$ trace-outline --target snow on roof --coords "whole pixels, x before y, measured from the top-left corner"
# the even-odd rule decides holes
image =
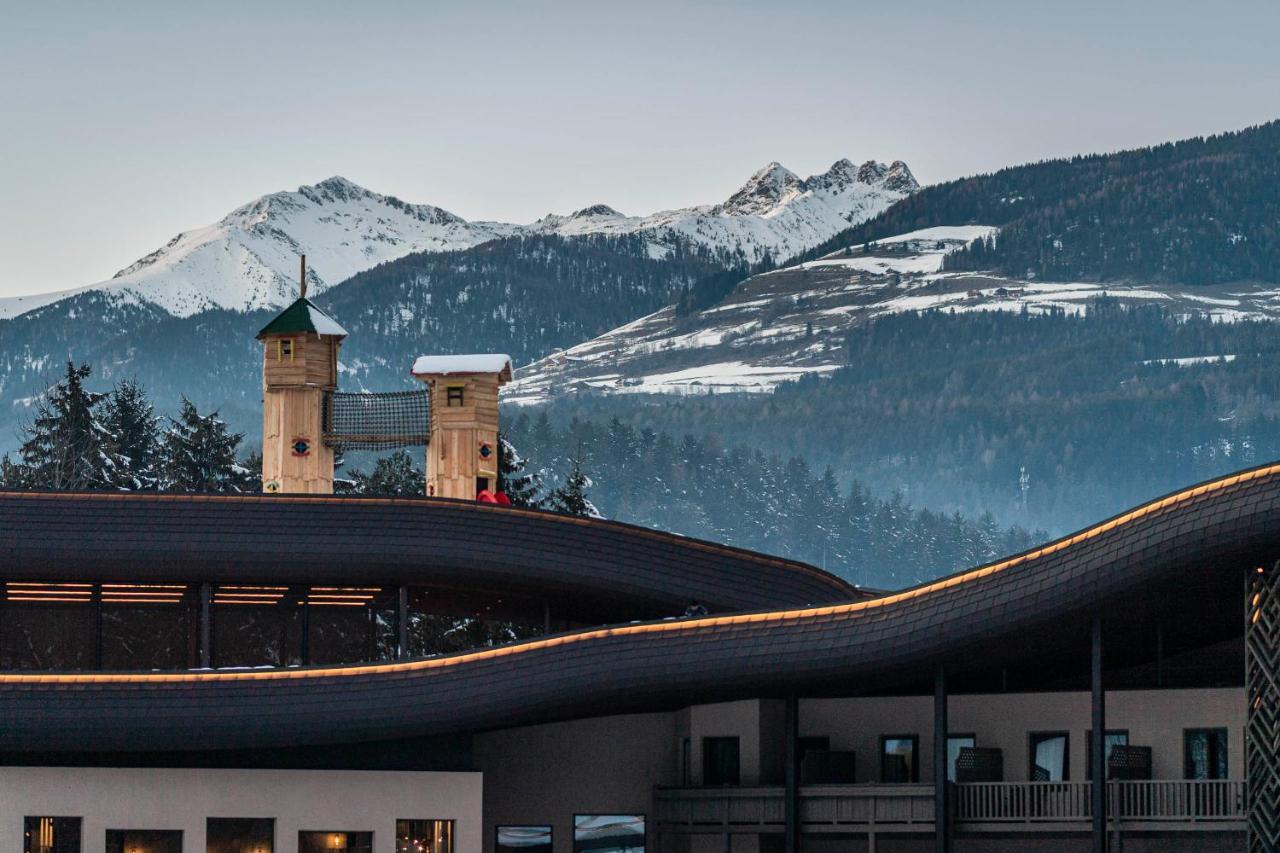
[[[315,332],[324,335],[348,336],[347,332],[339,323],[309,302],[306,306]]]
[[[417,358],[411,371],[413,375],[491,373],[505,373],[509,378],[511,370],[511,360],[507,354],[485,354],[422,356]]]

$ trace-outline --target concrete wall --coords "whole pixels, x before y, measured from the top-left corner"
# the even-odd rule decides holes
[[[1243,733],[1246,707],[1243,688],[1194,690],[1108,691],[1107,696],[1107,729],[1128,729],[1130,745],[1153,747],[1153,778],[1180,779],[1183,775],[1183,729],[1224,727],[1228,729],[1228,777],[1243,779]],[[1002,748],[1006,781],[1027,780],[1030,731],[1069,731],[1069,775],[1072,780],[1085,780],[1086,758],[1086,733],[1091,727],[1090,695],[1087,691],[1048,693],[1023,693],[952,696],[949,702],[949,727],[952,734],[976,734],[978,746]],[[915,734],[919,736],[921,782],[932,782],[932,696],[802,700],[800,704],[800,735],[828,736],[833,750],[855,750],[859,782],[879,781],[879,736],[889,734]]]
[[[483,850],[493,853],[495,828],[500,825],[552,825],[554,853],[572,852],[574,814],[649,814],[654,786],[677,784],[683,714],[677,712],[597,718],[475,735],[474,764],[485,776]]]
[[[83,853],[103,853],[107,829],[146,829],[183,830],[184,853],[204,853],[206,821],[208,817],[253,817],[275,819],[275,853],[297,853],[299,830],[374,832],[374,853],[394,853],[396,819],[454,819],[456,853],[478,853],[481,849],[482,776],[478,773],[189,769],[29,768],[0,768],[0,850],[20,850],[24,816],[82,817]]]

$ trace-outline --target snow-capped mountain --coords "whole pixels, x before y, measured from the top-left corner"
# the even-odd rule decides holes
[[[721,392],[770,392],[781,383],[809,374],[826,375],[847,362],[846,336],[878,317],[893,313],[939,309],[959,313],[982,311],[1087,313],[1090,303],[1102,296],[1134,304],[1165,304],[1176,314],[1201,314],[1219,320],[1280,319],[1280,292],[1270,285],[1174,286],[1136,283],[1056,282],[1013,279],[983,272],[943,271],[943,256],[976,240],[997,235],[995,227],[971,225],[932,227],[842,250],[821,258],[751,277],[716,305],[684,316],[672,305],[517,370],[515,381],[504,389],[505,402],[530,405],[573,394],[701,394]],[[1200,362],[1193,358],[1174,361],[1192,365]]]
[[[658,212],[644,217],[626,216],[605,204],[596,204],[567,216],[549,215],[529,227],[540,232],[567,235],[594,233],[651,233],[659,250],[664,237],[680,237],[711,249],[736,254],[753,263],[768,255],[780,261],[814,246],[854,224],[865,221],[920,188],[907,165],[899,160],[890,165],[869,161],[858,167],[846,158],[835,162],[827,172],[804,179],[774,161],[761,169],[723,203]]]
[[[106,291],[114,303],[153,305],[174,316],[185,317],[215,308],[245,311],[283,306],[297,291],[298,254],[307,254],[310,290],[315,293],[381,263],[413,253],[464,249],[500,237],[522,234],[584,235],[645,233],[652,236],[649,253],[660,258],[674,240],[682,240],[728,258],[756,261],[768,254],[778,259],[792,256],[881,211],[918,187],[906,165],[869,162],[860,167],[842,159],[824,174],[802,180],[775,162],[764,168],[722,204],[662,212],[645,217],[627,217],[601,203],[565,216],[548,216],[530,225],[465,220],[437,206],[409,203],[365,189],[339,176],[290,192],[272,193],[234,210],[216,224],[178,234],[169,243],[121,270],[110,280],[63,292],[0,299],[0,318],[15,316],[86,291]]]

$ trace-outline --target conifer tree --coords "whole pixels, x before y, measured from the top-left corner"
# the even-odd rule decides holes
[[[249,472],[237,463],[237,449],[244,434],[231,433],[215,411],[207,415],[201,415],[194,404],[183,396],[179,417],[170,419],[171,425],[164,438],[165,487],[172,490],[198,492],[243,492],[250,485]]]
[[[601,518],[602,516],[588,498],[588,490],[592,484],[590,479],[583,471],[579,460],[575,458],[572,462],[572,468],[563,485],[553,491],[548,502],[549,508],[562,513],[586,517]]]
[[[135,380],[125,380],[118,383],[103,401],[103,423],[107,436],[106,446],[118,463],[115,481],[119,488],[130,490],[149,490],[158,488],[159,476],[158,466],[160,442],[157,417],[151,404],[141,386]]]
[[[22,478],[29,487],[67,491],[109,488],[115,483],[118,463],[106,446],[107,435],[95,412],[104,395],[86,390],[83,383],[92,373],[88,363],[78,366],[68,360],[64,378],[54,385],[38,403],[35,417],[23,429],[24,439],[20,451]]]
[[[526,472],[527,462],[503,433],[499,433],[499,464],[498,489],[507,495],[513,506],[534,508],[542,505],[542,501],[538,496],[541,489],[541,476],[536,472]]]
[[[397,496],[422,496],[425,492],[425,473],[415,463],[411,454],[403,449],[392,454],[378,459],[370,473],[354,471],[351,476],[352,484],[351,491],[358,494]]]

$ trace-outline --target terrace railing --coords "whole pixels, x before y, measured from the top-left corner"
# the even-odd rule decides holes
[[[1113,781],[1108,783],[1108,816],[1110,820],[1131,826],[1139,824],[1214,824],[1241,823],[1245,820],[1244,782],[1236,780],[1157,780],[1153,781]],[[957,824],[1039,824],[1086,823],[1091,819],[1090,781],[1075,782],[1010,782],[961,784],[956,786],[955,817]]]

